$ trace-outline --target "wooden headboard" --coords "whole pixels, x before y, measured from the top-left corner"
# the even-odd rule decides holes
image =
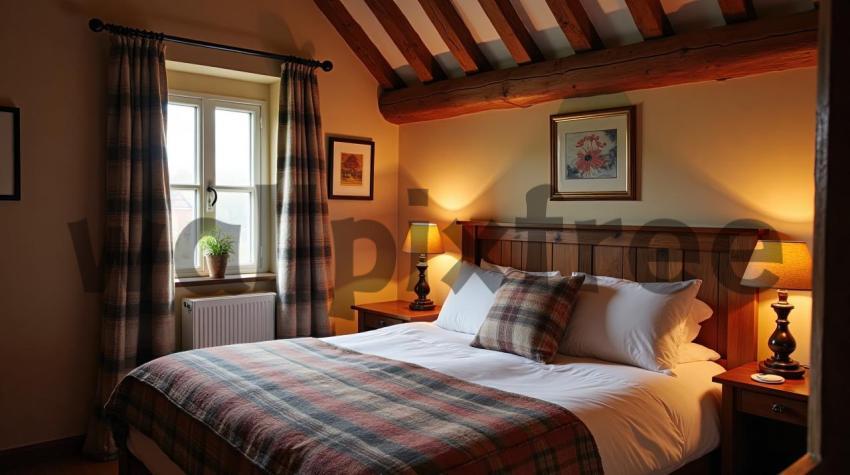
[[[696,341],[720,353],[726,366],[733,367],[757,359],[757,293],[755,289],[740,286],[740,279],[757,240],[766,234],[766,230],[737,228],[698,228],[655,226],[611,226],[508,224],[479,221],[461,221],[463,260],[477,264],[483,259],[493,263],[531,271],[558,270],[566,276],[575,271],[627,279],[639,282],[674,281],[698,278],[703,281],[698,297],[712,307],[715,315],[704,323]]]

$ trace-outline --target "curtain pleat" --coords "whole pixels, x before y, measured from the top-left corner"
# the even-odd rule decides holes
[[[175,351],[175,327],[173,313],[173,273],[171,239],[169,183],[165,141],[166,135],[167,90],[164,45],[159,39],[113,35],[111,39],[110,58],[108,70],[108,115],[106,181],[106,223],[104,249],[105,284],[101,325],[100,355],[95,412],[90,422],[84,449],[87,454],[102,459],[114,458],[118,451],[108,423],[103,414],[103,407],[116,384],[132,369],[146,361]]]
[[[329,309],[333,294],[332,248],[327,199],[326,163],[324,153],[317,80],[314,67],[286,63],[282,68],[280,103],[280,121],[277,169],[277,272],[278,308],[276,322],[276,337],[281,338],[308,336],[328,336],[331,332]]]

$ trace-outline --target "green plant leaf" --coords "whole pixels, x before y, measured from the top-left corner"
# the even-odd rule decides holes
[[[234,241],[232,237],[223,233],[219,229],[215,229],[212,233],[205,235],[199,240],[199,244],[205,255],[214,256],[223,256],[228,255],[233,251]]]

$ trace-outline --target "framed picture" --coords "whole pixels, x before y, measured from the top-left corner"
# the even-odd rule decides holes
[[[551,200],[638,200],[638,170],[636,120],[636,106],[618,108],[578,113],[554,115],[550,117],[551,163]]]
[[[374,141],[328,136],[328,185],[329,199],[373,200],[374,180],[374,150],[375,146]]]
[[[19,108],[0,106],[0,200],[11,200],[18,201],[21,197],[20,168],[20,112]]]

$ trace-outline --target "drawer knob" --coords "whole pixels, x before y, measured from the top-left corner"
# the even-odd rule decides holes
[[[771,406],[771,411],[777,414],[782,414],[784,413],[786,408],[782,405],[777,403],[773,403]]]
[[[386,324],[385,320],[381,320],[380,319],[379,324],[381,327],[385,327],[386,325]]]

